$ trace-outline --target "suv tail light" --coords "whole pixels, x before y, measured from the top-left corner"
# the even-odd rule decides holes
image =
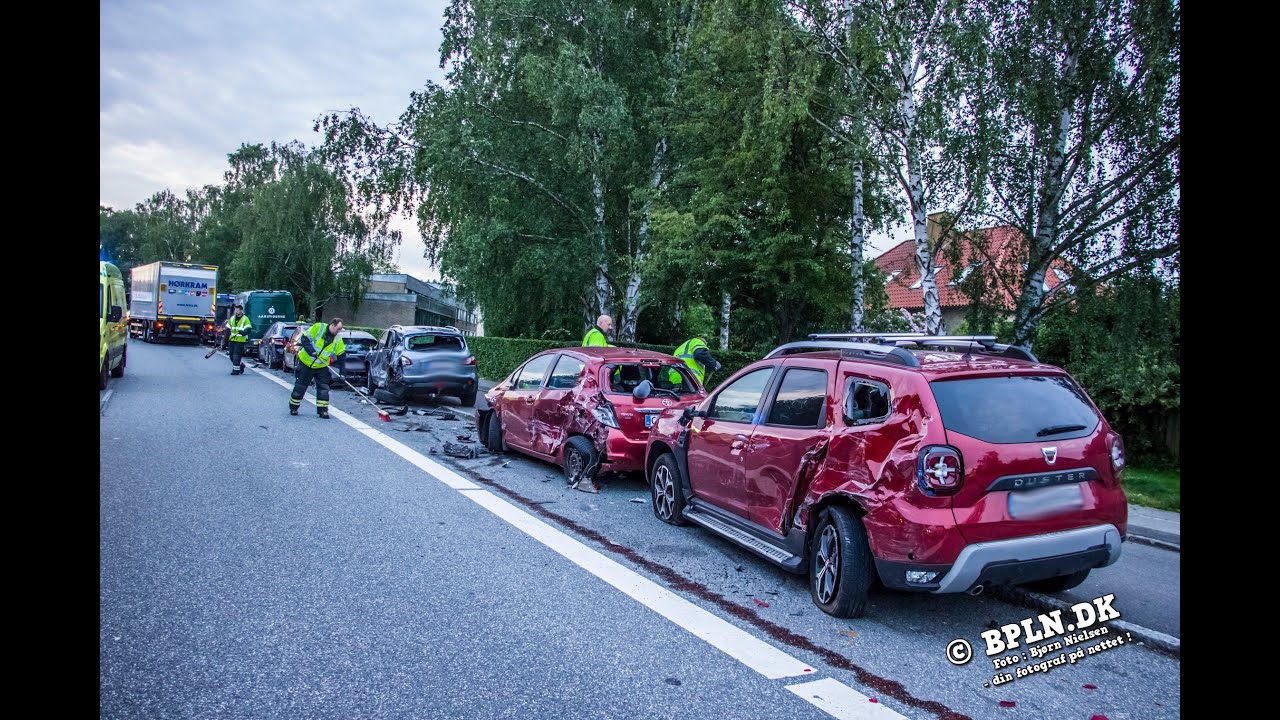
[[[465,360],[465,365],[472,366],[476,365],[476,360],[474,356],[470,356]]]
[[[932,496],[940,496],[953,495],[959,491],[963,483],[963,461],[959,451],[949,446],[927,446],[920,452],[918,464],[918,481],[920,489],[926,494]]]
[[[1111,442],[1110,449],[1110,456],[1113,472],[1113,476],[1118,484],[1121,477],[1122,473],[1126,465],[1126,458],[1124,446],[1122,438],[1118,435],[1114,435]]]

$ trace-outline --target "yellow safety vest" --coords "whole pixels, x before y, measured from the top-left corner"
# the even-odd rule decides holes
[[[332,342],[326,347],[322,341],[328,325],[322,321],[311,326],[306,333],[311,339],[320,356],[313,358],[304,347],[299,346],[298,355],[298,360],[308,367],[314,369],[323,368],[330,365],[335,357],[345,352],[345,345],[341,337],[335,336]]]
[[[233,315],[227,322],[230,333],[229,340],[232,342],[246,342],[251,326],[251,320],[246,316],[242,316],[238,319]]]
[[[676,357],[684,361],[687,366],[692,370],[699,383],[704,383],[706,369],[694,358],[694,354],[697,349],[709,347],[701,338],[694,338],[689,340],[677,347],[673,353]],[[672,375],[679,375],[673,372]],[[673,378],[673,382],[678,381]]]

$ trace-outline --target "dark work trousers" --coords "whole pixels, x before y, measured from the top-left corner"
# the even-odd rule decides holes
[[[314,378],[316,386],[315,393],[318,414],[327,415],[329,404],[329,398],[331,371],[328,366],[317,369],[310,368],[300,362],[295,371],[296,378],[289,402],[291,411],[297,410],[308,387]]]
[[[230,359],[233,366],[233,370],[243,371],[243,359],[246,342],[228,341]]]

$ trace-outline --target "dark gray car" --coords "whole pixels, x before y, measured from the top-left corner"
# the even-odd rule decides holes
[[[464,336],[457,328],[433,326],[404,326],[396,325],[387,329],[367,357],[369,368],[367,387],[371,393],[380,388],[384,389],[398,401],[410,395],[449,395],[459,397],[462,406],[474,407],[478,388],[478,375],[475,358],[470,352]]]

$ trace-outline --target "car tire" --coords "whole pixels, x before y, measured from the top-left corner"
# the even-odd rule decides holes
[[[148,344],[153,342],[152,338],[151,325],[145,325],[141,333],[141,338],[143,342]]]
[[[487,450],[492,450],[489,445],[488,430],[490,419],[493,414],[479,411],[477,423],[477,434],[482,444]]]
[[[108,358],[104,358],[100,374],[100,390],[106,390],[108,385],[109,371],[109,356]]]
[[[117,368],[111,369],[110,374],[112,378],[123,378],[125,371],[127,356],[127,346],[122,352],[121,362]]]
[[[664,453],[656,462],[651,471],[650,485],[653,510],[656,517],[666,523],[678,526],[687,524],[683,516],[685,501],[681,487],[679,471],[674,454]]]
[[[562,463],[567,483],[574,486],[584,480],[594,485],[594,478],[599,468],[599,455],[596,449],[589,439],[580,435],[569,438],[564,447]]]
[[[488,424],[486,435],[487,442],[486,445],[489,450],[494,453],[502,453],[507,449],[505,443],[502,432],[500,419],[495,410],[490,417]]]
[[[833,506],[826,509],[816,529],[809,551],[808,576],[812,600],[823,612],[838,618],[857,618],[864,614],[874,576],[871,554],[865,530],[861,522],[845,507]]]
[[[474,392],[462,395],[459,398],[460,402],[463,407],[474,407],[477,399],[477,393]]]
[[[1089,568],[1068,575],[1049,578],[1022,584],[1024,589],[1042,593],[1056,593],[1072,589],[1083,583],[1090,573]]]

